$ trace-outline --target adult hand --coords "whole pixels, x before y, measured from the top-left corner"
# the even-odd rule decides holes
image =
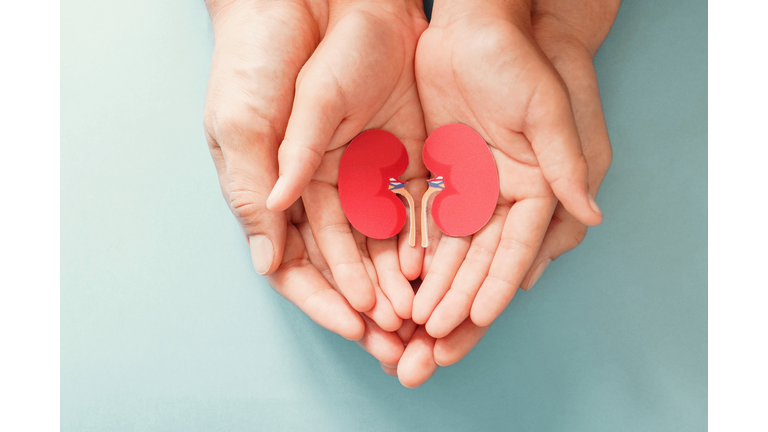
[[[392,331],[400,327],[401,321],[410,317],[413,292],[408,281],[421,273],[422,249],[408,247],[406,234],[400,236],[400,254],[397,238],[382,240],[368,239],[352,229],[341,207],[338,194],[338,169],[342,154],[348,142],[363,130],[374,128],[390,131],[404,143],[409,155],[409,166],[400,181],[427,176],[421,158],[425,132],[413,71],[413,61],[418,37],[427,26],[420,2],[406,0],[399,2],[331,2],[327,34],[302,70],[297,80],[295,100],[285,136],[279,150],[280,176],[267,202],[268,207],[276,211],[284,210],[301,195],[312,232],[336,285],[356,310],[365,312],[382,328]],[[426,185],[409,184],[405,188],[417,195]]]
[[[307,247],[316,248],[300,202],[287,218],[285,212],[272,212],[265,209],[266,198],[277,177],[277,151],[288,123],[298,74],[325,33],[328,17],[327,2],[311,1],[276,2],[208,1],[207,5],[211,16],[216,43],[209,82],[204,122],[206,135],[218,174],[222,192],[249,242],[256,271],[268,275],[268,281],[278,292],[301,309],[320,325],[349,339],[356,340],[378,358],[395,365],[399,357],[397,346],[382,349],[391,338],[375,324],[359,315],[310,261]],[[299,235],[299,229],[310,235],[306,240]]]
[[[385,331],[371,319],[362,315],[353,309],[344,297],[338,292],[330,270],[316,243],[301,201],[297,202],[287,210],[288,224],[286,247],[282,263],[275,272],[266,277],[275,290],[297,306],[318,324],[348,339],[355,341],[384,365],[397,365],[404,350],[403,340],[393,331]]]
[[[600,99],[597,79],[592,60],[611,29],[620,5],[620,0],[591,0],[576,3],[559,0],[538,0],[533,3],[532,22],[535,40],[550,60],[568,88],[572,107],[583,150],[589,169],[589,191],[595,197],[611,163],[612,153]],[[585,237],[588,228],[568,212],[562,205],[558,203],[539,251],[528,273],[524,278],[521,287],[527,290],[532,287],[550,263],[564,253],[576,247]]]
[[[275,213],[267,210],[265,204],[269,192],[277,177],[277,151],[289,118],[294,92],[295,82],[300,70],[323,36],[327,23],[327,3],[297,0],[280,2],[207,1],[215,38],[215,46],[207,94],[204,120],[205,132],[217,172],[222,193],[239,223],[249,243],[255,270],[261,274],[271,274],[267,280],[282,295],[301,309],[320,325],[349,339],[356,340],[363,338],[366,327],[364,321],[342,296],[335,291],[309,262],[305,244],[297,229],[303,220],[303,209],[294,210],[292,220],[287,219],[284,212]]]
[[[222,193],[247,238],[255,270],[262,275],[274,272],[281,262],[286,238],[286,219],[284,213],[267,211],[265,202],[278,173],[277,160],[278,146],[283,137],[291,110],[296,79],[300,70],[321,40],[326,28],[328,11],[325,1],[308,0],[266,1],[208,0],[207,4],[213,28],[215,43],[206,99],[204,122],[205,133],[216,168]]]

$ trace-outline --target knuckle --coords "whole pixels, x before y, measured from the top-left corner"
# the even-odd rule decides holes
[[[594,161],[593,163],[597,171],[603,173],[607,172],[612,162],[613,155],[611,146],[609,141],[607,142],[605,148],[594,156]]]
[[[581,243],[585,237],[587,232],[587,226],[582,224],[578,224],[568,231],[566,235],[562,244],[563,249],[562,249],[561,253],[564,253],[573,249]]]
[[[260,198],[260,194],[252,190],[240,187],[231,187],[229,195],[229,203],[230,209],[235,216],[241,223],[246,230],[255,226],[265,217],[268,211],[264,204],[264,200]]]
[[[564,223],[564,220],[559,211],[555,211],[552,216],[550,221],[550,225],[549,230],[557,229],[556,228]],[[562,205],[562,204],[558,203],[558,210],[560,210]]]
[[[460,297],[457,299],[462,306],[464,310],[462,311],[468,316],[472,304],[475,298],[475,292],[471,292],[465,289],[459,289],[454,291],[454,295]]]
[[[489,261],[493,258],[495,251],[489,249],[479,244],[472,244],[466,256],[465,261],[470,264],[484,262]]]
[[[579,245],[584,239],[586,235],[588,229],[586,225],[580,224],[576,227],[575,227],[573,232],[571,233],[569,246],[568,250],[572,249]]]
[[[534,247],[526,243],[513,238],[501,238],[499,245],[499,250],[509,255],[524,256],[528,254],[532,254],[536,251]]]
[[[294,142],[290,142],[286,139],[280,147],[278,151],[278,159],[281,165],[284,164],[289,164],[295,161],[306,160],[311,161],[312,165],[316,167],[320,165],[325,154],[312,146],[304,145],[298,145]]]
[[[351,235],[352,232],[348,223],[332,223],[324,226],[318,229],[317,234],[319,236],[332,236],[335,238],[339,238],[336,236],[344,236]]]
[[[221,110],[214,115],[212,113],[205,121],[207,125],[205,130],[214,137],[217,137],[221,145],[232,147],[239,146],[254,142],[276,142],[278,139],[278,134],[273,122],[264,116],[252,109],[233,109]]]

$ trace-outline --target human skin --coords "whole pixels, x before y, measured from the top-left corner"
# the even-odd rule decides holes
[[[267,202],[267,207],[278,212],[295,200],[295,194],[286,200],[281,192],[291,187],[287,179],[300,175],[308,178],[296,192],[300,193],[316,241],[339,289],[356,309],[363,311],[373,305],[373,319],[388,331],[400,327],[401,320],[410,318],[413,292],[408,281],[419,274],[423,254],[421,248],[408,247],[406,235],[401,235],[398,255],[398,238],[379,240],[366,238],[351,227],[341,207],[338,191],[338,167],[345,148],[356,135],[367,129],[381,129],[392,133],[402,141],[410,158],[408,168],[399,180],[405,181],[427,175],[420,156],[426,134],[412,66],[418,39],[427,24],[420,3],[411,1],[367,1],[339,2],[331,1],[327,33],[298,76],[293,107],[279,154],[280,177]],[[423,185],[412,183],[407,186],[412,195],[418,195]],[[373,266],[365,264],[368,257]]]
[[[436,341],[425,330],[406,318],[396,332],[385,331],[372,320],[359,315],[337,290],[333,274],[312,233],[301,202],[295,203],[285,212],[264,212],[266,198],[277,177],[277,148],[284,136],[291,110],[295,79],[328,29],[328,6],[321,3],[311,4],[302,2],[226,3],[209,2],[216,42],[205,115],[206,133],[224,194],[249,239],[259,235],[269,235],[272,256],[265,271],[258,259],[267,254],[251,241],[251,247],[257,272],[270,273],[268,280],[275,289],[321,325],[359,343],[379,360],[387,373],[399,372],[402,384],[410,387],[418,385],[429,377],[439,365],[448,365],[463,357],[480,339],[485,330],[466,320],[445,337]],[[586,228],[558,206],[534,264],[553,259],[582,237]],[[421,251],[407,247],[404,236],[400,236],[400,272],[410,280],[423,273]],[[364,266],[373,285],[378,272],[371,273],[370,242],[353,233]],[[592,171],[592,160],[606,153],[596,144],[590,153],[584,143],[584,152],[590,165],[590,189],[595,191],[603,175]],[[585,120],[580,121],[574,92],[564,74],[558,69],[569,86],[580,134],[584,140],[582,123],[594,122],[594,103],[585,105]],[[596,95],[596,84],[582,78],[573,81],[582,83],[586,89],[594,88]],[[417,169],[400,179],[417,178],[424,173]],[[390,246],[388,255],[390,269],[397,270]],[[536,281],[530,271],[524,279],[523,287]],[[393,314],[378,314],[384,324]],[[610,146],[605,133],[608,156],[605,170],[610,160]],[[401,280],[397,275],[400,292],[407,296]],[[382,123],[383,128],[400,124],[390,119],[390,124]],[[412,159],[411,166],[418,167],[421,158]],[[409,346],[402,360],[404,342]],[[273,40],[281,40],[282,44],[275,48]],[[559,56],[566,59],[572,48]],[[409,149],[418,148],[418,138]],[[405,132],[389,129],[398,136]],[[419,190],[412,190],[413,196],[420,196]],[[553,50],[564,44],[552,43]],[[597,110],[602,118],[597,94]],[[392,329],[396,318],[386,326]],[[559,18],[551,22],[556,29]],[[331,172],[334,163],[326,162]]]
[[[378,308],[358,305],[358,311],[338,291],[330,272],[318,270],[320,255],[301,202],[294,203],[288,211],[273,212],[266,209],[266,199],[278,176],[278,148],[285,134],[293,104],[296,82],[300,72],[325,35],[328,27],[329,9],[327,2],[297,1],[208,1],[207,5],[214,31],[215,45],[205,107],[204,128],[224,198],[238,221],[249,243],[256,271],[266,275],[271,286],[322,326],[360,344],[384,364],[396,364],[404,345],[395,333],[382,330],[377,321],[390,330],[400,328],[401,319],[386,308],[388,301],[381,301]],[[365,310],[372,319],[359,315],[359,309]],[[365,256],[366,269],[371,268],[370,259]]]
[[[426,250],[423,273],[425,280],[414,302],[413,319],[426,323],[425,331],[418,332],[420,343],[407,346],[395,372],[411,386],[423,383],[438,367],[456,363],[478,343],[492,321],[514,295],[518,286],[528,289],[535,283],[550,262],[580,243],[588,228],[567,211],[561,202],[554,205],[535,171],[537,160],[526,159],[525,145],[511,149],[495,143],[487,131],[502,130],[498,135],[519,145],[528,135],[503,134],[513,128],[493,124],[493,117],[479,106],[471,105],[473,99],[464,94],[504,88],[518,88],[526,82],[516,73],[514,83],[502,80],[515,65],[515,52],[493,66],[478,61],[477,52],[484,53],[480,60],[498,61],[509,49],[539,51],[539,59],[550,63],[539,74],[553,71],[567,90],[574,122],[589,170],[589,191],[594,197],[610,164],[611,150],[602,110],[592,59],[611,28],[619,6],[619,0],[593,0],[575,3],[562,0],[544,0],[528,4],[520,2],[467,9],[468,3],[436,2],[432,22],[423,35],[417,53],[417,77],[428,130],[455,121],[467,122],[485,135],[499,164],[499,175],[522,185],[511,190],[502,178],[502,196],[493,221],[471,239],[441,237],[437,229],[429,234],[437,240],[449,240],[441,254],[440,246]],[[484,286],[502,285],[485,297],[485,306],[495,300],[501,303],[485,310],[472,303],[496,263],[511,265],[512,270],[495,278],[506,283]],[[528,206],[532,214],[537,207],[540,218],[549,210],[553,215],[544,229],[537,218],[514,217],[513,209],[523,203],[538,200],[541,204]],[[493,71],[478,88],[476,77],[462,78],[462,67],[452,68],[441,62],[447,57],[453,66],[464,61],[478,70]],[[505,236],[501,221],[511,225],[543,237],[539,245],[529,237]],[[439,303],[434,311],[423,305],[430,297]],[[484,38],[480,46],[474,45],[473,37]],[[488,95],[479,100],[492,103],[494,99]],[[440,75],[447,69],[455,76]],[[503,106],[497,106],[498,111],[506,113]],[[472,322],[477,317],[482,327]],[[444,97],[451,94],[454,103]],[[517,249],[525,253],[509,253]]]

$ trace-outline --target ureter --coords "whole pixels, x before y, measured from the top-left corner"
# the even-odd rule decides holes
[[[427,209],[429,200],[432,195],[438,193],[444,189],[430,186],[424,194],[422,198],[421,205],[421,246],[426,249],[429,245],[428,230]]]
[[[402,196],[407,200],[409,207],[410,222],[409,227],[409,245],[414,248],[415,244],[415,236],[416,232],[415,227],[414,202],[412,195],[404,188],[394,189],[393,192]]]

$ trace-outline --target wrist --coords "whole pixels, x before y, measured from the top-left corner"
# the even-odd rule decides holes
[[[576,46],[580,49],[585,49],[592,58],[606,37],[612,26],[619,8],[619,0],[598,0],[594,1],[549,4],[545,2],[536,5],[532,15],[532,23],[537,40],[542,39],[542,43],[554,45]]]
[[[325,33],[328,17],[328,0],[204,0],[209,14],[215,39],[218,40],[222,36],[240,33],[240,25],[251,25],[261,19],[267,19],[282,18],[290,23],[294,23],[301,28],[306,29],[310,28],[321,36]]]
[[[430,25],[441,27],[447,26],[457,21],[476,18],[492,18],[503,19],[521,27],[529,27],[531,15],[531,0],[434,0],[432,15]]]
[[[337,14],[352,9],[380,10],[400,15],[407,15],[414,18],[425,19],[422,0],[328,0],[328,4],[331,14]]]

